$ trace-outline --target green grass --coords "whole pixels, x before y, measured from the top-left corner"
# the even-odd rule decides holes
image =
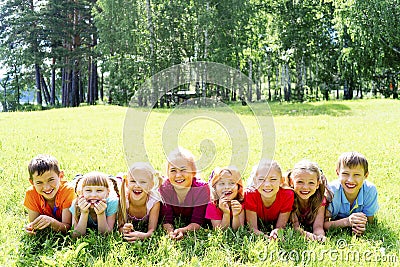
[[[71,180],[76,174],[96,170],[114,174],[128,169],[123,146],[123,131],[126,108],[111,106],[93,106],[22,113],[0,113],[0,213],[2,217],[0,231],[0,266],[194,266],[295,266],[304,263],[311,266],[377,266],[397,266],[400,261],[400,221],[398,217],[400,209],[400,186],[398,180],[400,161],[400,102],[395,100],[361,100],[357,101],[323,102],[301,104],[275,103],[270,104],[273,115],[276,142],[274,156],[284,170],[291,168],[297,161],[306,158],[317,161],[330,181],[335,179],[335,162],[341,152],[355,150],[363,153],[369,161],[370,167],[369,179],[378,187],[380,209],[377,214],[378,224],[369,227],[364,236],[356,237],[344,229],[327,232],[328,241],[323,244],[306,241],[290,228],[286,229],[283,234],[284,242],[269,242],[266,238],[253,236],[245,228],[237,232],[202,230],[190,234],[184,240],[177,242],[167,239],[160,228],[151,239],[133,244],[125,243],[117,233],[104,237],[93,233],[75,240],[69,237],[47,231],[35,237],[27,237],[22,229],[27,222],[27,215],[22,204],[25,190],[29,186],[27,166],[30,159],[40,153],[49,153],[56,157],[65,171],[67,179]],[[247,167],[243,171],[244,180],[248,177],[252,165],[256,163],[262,147],[257,125],[250,108],[234,104],[231,111],[215,109],[222,122],[201,119],[187,123],[179,135],[178,143],[193,151],[196,156],[200,156],[200,141],[207,138],[214,142],[217,155],[212,164],[204,167],[201,176],[206,179],[214,166],[228,164],[231,156],[232,145],[222,125],[228,128],[240,122],[232,120],[231,114],[236,113],[248,136],[249,146],[243,145],[241,153],[248,158]],[[147,155],[154,166],[164,173],[165,167],[165,157],[162,151],[161,129],[172,110],[152,111],[149,118],[145,136]],[[265,102],[251,106],[256,109],[265,109],[265,114],[269,113]],[[172,118],[178,121],[192,115],[175,113]],[[210,111],[203,110],[192,110],[197,114]]]

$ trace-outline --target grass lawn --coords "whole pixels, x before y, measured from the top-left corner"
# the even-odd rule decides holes
[[[69,181],[77,174],[97,170],[112,174],[127,170],[127,163],[144,155],[132,155],[126,159],[123,136],[127,108],[112,106],[93,106],[22,113],[0,113],[0,212],[3,216],[0,229],[0,266],[215,266],[293,266],[305,264],[312,266],[400,266],[400,221],[398,217],[400,210],[400,184],[398,180],[400,161],[400,102],[395,100],[375,100],[337,101],[299,104],[271,103],[275,133],[269,133],[267,144],[273,143],[275,149],[271,151],[283,170],[289,169],[298,161],[305,158],[318,162],[329,180],[334,180],[336,159],[342,152],[355,150],[364,154],[368,158],[370,173],[368,179],[378,187],[380,209],[377,214],[378,224],[369,226],[363,237],[356,237],[346,230],[328,231],[325,244],[306,241],[289,227],[283,232],[284,242],[269,242],[267,238],[253,235],[245,228],[235,233],[231,231],[215,231],[204,229],[188,235],[184,240],[177,242],[168,240],[160,228],[150,239],[132,244],[125,243],[117,233],[105,237],[92,233],[82,238],[74,240],[69,237],[47,231],[34,237],[27,237],[22,230],[27,221],[27,215],[23,206],[24,193],[29,184],[27,166],[30,159],[40,153],[47,153],[56,156]],[[216,110],[222,121],[203,119],[188,121],[175,138],[173,129],[162,133],[168,119],[179,120],[183,114],[171,114],[171,110],[152,111],[149,117],[144,139],[147,155],[154,167],[165,173],[165,157],[163,151],[169,140],[177,140],[178,144],[190,149],[197,157],[201,156],[200,141],[208,138],[216,152],[211,163],[203,166],[201,176],[206,180],[214,166],[229,164],[233,149],[237,147],[226,132],[233,120],[229,116],[234,114],[247,133],[246,144],[240,147],[243,157],[248,157],[242,178],[247,179],[252,165],[256,164],[263,147],[257,123],[248,107],[233,105],[230,112]],[[129,122],[135,127],[135,120]],[[161,135],[167,136],[163,142]]]

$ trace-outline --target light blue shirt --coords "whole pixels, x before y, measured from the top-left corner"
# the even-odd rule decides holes
[[[334,195],[332,202],[329,204],[328,209],[331,213],[331,218],[335,220],[349,217],[353,213],[359,212],[363,212],[367,216],[372,216],[376,213],[379,208],[377,198],[378,197],[377,190],[374,184],[370,182],[365,180],[358,194],[356,199],[352,206],[345,195],[344,190],[339,180],[335,180],[328,185],[330,189]]]
[[[116,213],[117,213],[118,209],[119,199],[114,197],[108,197],[106,200],[107,207],[105,211],[106,217],[107,217]],[[97,223],[93,221],[91,217],[89,215],[88,217],[87,228],[94,229],[98,230],[97,229]],[[75,216],[75,203],[77,199],[75,199],[72,203],[69,209],[72,214],[72,216]]]

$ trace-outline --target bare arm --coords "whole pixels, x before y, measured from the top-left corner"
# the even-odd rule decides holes
[[[132,226],[132,230],[126,231],[123,233],[124,237],[124,239],[128,241],[129,242],[133,242],[137,240],[142,240],[151,236],[156,229],[157,227],[158,220],[160,208],[160,202],[156,202],[150,211],[149,215],[148,230],[147,232],[133,231],[133,226]],[[131,226],[131,224],[126,224],[125,227],[130,226]]]
[[[220,220],[211,220],[211,222],[213,226],[214,229],[218,228],[223,229],[229,228],[231,223],[230,220],[231,220],[230,215],[230,208],[226,199],[222,198],[219,201],[218,207],[223,213],[222,219]]]
[[[258,229],[257,220],[258,219],[257,214],[256,212],[248,210],[245,211],[246,216],[246,220],[250,228],[254,233],[258,235],[260,234],[264,234],[263,232]]]
[[[74,229],[74,230],[72,233],[72,237],[78,237],[86,234],[87,223],[88,221],[89,212],[82,212],[79,217],[79,221],[76,221],[74,217],[73,222],[72,224]]]
[[[291,212],[288,212],[284,213],[280,213],[278,217],[277,223],[276,224],[275,229],[272,230],[269,236],[270,238],[277,239],[278,237],[278,231],[285,228],[288,221],[290,217]]]
[[[231,202],[232,214],[232,228],[233,230],[237,230],[240,226],[244,226],[245,213],[243,209],[242,205],[239,201],[235,200],[232,200]]]
[[[69,208],[67,208],[62,211],[62,220],[61,222],[54,218],[46,215],[41,215],[40,213],[28,209],[28,218],[30,222],[26,225],[25,230],[28,234],[35,234],[35,230],[40,230],[45,228],[50,227],[55,231],[63,232],[67,232],[70,229],[71,225],[71,214],[68,209]]]
[[[113,214],[107,217],[105,212],[107,207],[106,199],[105,201],[105,199],[95,204],[94,209],[97,215],[98,232],[103,233],[107,233],[112,232],[116,219],[116,214]]]
[[[319,208],[313,224],[313,234],[318,237],[319,236],[325,236],[324,226],[325,214],[325,206],[323,206],[319,207]]]
[[[324,227],[326,230],[332,227],[336,228],[339,227],[352,227],[353,232],[357,234],[361,234],[365,231],[365,227],[368,220],[366,215],[365,214],[361,212],[357,212],[352,214],[348,217],[337,220],[332,221],[325,221],[324,223]]]

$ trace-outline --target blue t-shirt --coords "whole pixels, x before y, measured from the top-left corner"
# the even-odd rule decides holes
[[[118,209],[119,199],[114,197],[108,197],[106,200],[107,207],[105,211],[105,213],[106,217],[107,217],[116,213],[117,213]],[[89,215],[88,217],[87,228],[97,230],[97,223],[93,221],[93,220]],[[75,216],[75,206],[76,198],[72,203],[69,209],[72,214],[72,216]]]
[[[331,219],[335,220],[349,217],[353,213],[359,212],[363,212],[367,216],[372,216],[376,213],[379,208],[377,198],[378,197],[377,190],[374,184],[370,182],[365,180],[358,194],[356,199],[352,206],[346,197],[342,186],[339,180],[335,180],[328,185],[334,196],[331,203],[329,204],[328,209],[331,214]]]

